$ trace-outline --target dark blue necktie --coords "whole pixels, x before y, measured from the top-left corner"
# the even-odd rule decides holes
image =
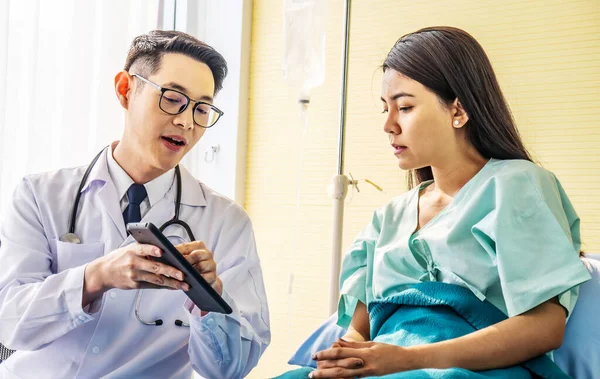
[[[136,223],[141,221],[141,217],[140,204],[143,202],[147,195],[146,189],[143,185],[134,183],[130,187],[127,192],[128,198],[129,203],[125,210],[123,214],[125,225],[129,223]]]

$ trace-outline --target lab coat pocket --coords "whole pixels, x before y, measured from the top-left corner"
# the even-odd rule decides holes
[[[104,255],[104,242],[98,242],[83,244],[77,244],[64,242],[57,240],[55,241],[56,251],[56,261],[54,265],[56,268],[56,273],[61,272],[67,269],[84,265]]]

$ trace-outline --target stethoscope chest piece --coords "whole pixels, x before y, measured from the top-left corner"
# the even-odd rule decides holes
[[[61,243],[62,242],[77,244],[81,244],[81,241],[77,235],[73,233],[68,233],[64,235],[60,238]]]

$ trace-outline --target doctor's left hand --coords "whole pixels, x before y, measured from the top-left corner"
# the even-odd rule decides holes
[[[182,244],[175,246],[178,250],[187,260],[203,277],[213,288],[221,296],[223,292],[223,285],[216,272],[217,266],[214,260],[212,252],[206,248],[205,244],[201,241],[193,241],[191,242]]]

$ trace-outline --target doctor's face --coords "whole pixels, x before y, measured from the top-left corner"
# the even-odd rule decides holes
[[[186,102],[185,98],[176,92],[167,92],[161,100],[161,90],[139,78],[132,75],[130,79],[131,84],[128,94],[129,101],[126,116],[126,123],[122,143],[128,145],[129,152],[135,154],[144,165],[148,164],[150,169],[157,169],[161,171],[166,171],[177,165],[181,160],[194,146],[203,135],[206,129],[194,123],[194,102],[191,102],[182,113],[174,115],[167,113],[164,109],[171,110],[169,102],[181,101]],[[207,65],[187,56],[180,54],[166,53],[162,58],[159,70],[155,73],[144,78],[163,88],[175,90],[186,95],[193,101],[199,101],[212,104],[215,87],[213,76],[211,71]],[[129,74],[138,74],[133,68]],[[179,109],[176,105],[174,109]]]

